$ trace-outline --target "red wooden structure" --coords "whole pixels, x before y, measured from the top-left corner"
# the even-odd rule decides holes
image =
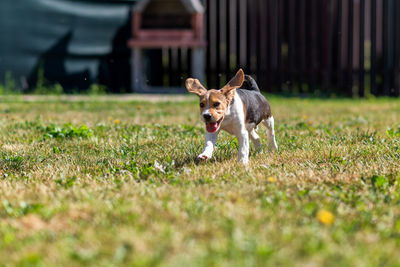
[[[191,48],[192,52],[192,64],[191,68],[192,76],[202,80],[204,73],[204,48],[206,44],[203,37],[203,16],[204,10],[199,0],[141,0],[134,6],[132,17],[132,37],[128,42],[129,47],[133,48],[132,59],[132,90],[136,92],[145,91],[154,92],[154,88],[148,87],[145,83],[145,75],[143,63],[143,49],[156,48]]]

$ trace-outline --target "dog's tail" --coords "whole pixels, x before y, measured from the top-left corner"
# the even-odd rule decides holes
[[[248,90],[252,90],[260,92],[260,90],[255,80],[249,75],[245,75],[245,79],[247,84],[248,85],[246,89]]]

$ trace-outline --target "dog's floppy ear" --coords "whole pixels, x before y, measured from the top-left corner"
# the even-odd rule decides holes
[[[185,84],[188,91],[188,92],[193,93],[199,96],[202,96],[206,94],[207,92],[207,91],[204,87],[200,82],[198,79],[188,78]]]
[[[221,92],[226,96],[229,101],[233,98],[235,94],[235,90],[233,89],[239,88],[241,87],[244,81],[244,73],[242,69],[239,69],[235,76],[221,89]]]

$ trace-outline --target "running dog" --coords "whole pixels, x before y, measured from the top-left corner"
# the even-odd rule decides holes
[[[186,87],[189,92],[198,95],[200,100],[200,108],[201,118],[204,122],[207,133],[203,152],[197,158],[201,160],[211,159],[219,131],[222,129],[233,135],[237,138],[239,145],[238,159],[240,163],[247,164],[249,155],[249,136],[257,151],[262,151],[262,146],[259,137],[256,132],[258,124],[262,123],[267,128],[267,140],[269,150],[277,151],[274,128],[274,119],[272,115],[270,106],[265,97],[261,94],[257,84],[253,78],[248,75],[244,75],[243,69],[239,69],[235,76],[222,88],[218,90],[214,89],[207,90],[197,79],[190,78],[186,80]],[[245,80],[250,84],[249,89],[239,89]]]

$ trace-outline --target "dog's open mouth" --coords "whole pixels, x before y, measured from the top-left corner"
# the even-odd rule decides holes
[[[212,133],[216,132],[217,131],[219,127],[221,122],[222,122],[223,118],[222,118],[216,122],[206,122],[206,128],[207,132]]]

